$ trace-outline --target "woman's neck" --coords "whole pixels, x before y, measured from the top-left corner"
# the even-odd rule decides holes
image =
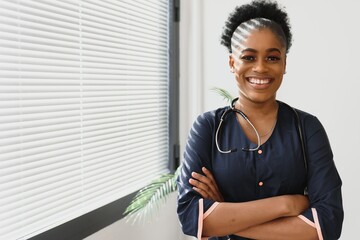
[[[242,111],[250,118],[257,118],[271,115],[277,112],[278,108],[278,104],[275,98],[271,100],[264,102],[259,103],[250,101],[250,100],[239,97],[238,101],[236,102],[235,107],[236,108]]]
[[[270,137],[275,127],[277,121],[278,109],[278,104],[275,98],[272,100],[267,101],[262,103],[258,103],[254,102],[244,99],[239,98],[239,99],[235,105],[235,107],[245,113],[246,116],[256,129],[260,136],[260,140],[261,144],[267,141]],[[247,121],[239,115],[237,115],[238,122],[242,127],[243,131],[251,142],[256,143],[258,140],[255,134],[253,129],[249,127],[249,125]]]

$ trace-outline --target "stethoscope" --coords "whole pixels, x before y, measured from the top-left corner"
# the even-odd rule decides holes
[[[259,134],[256,128],[255,127],[248,118],[245,113],[240,110],[235,108],[235,104],[238,99],[240,98],[236,98],[234,99],[233,99],[229,108],[221,115],[220,122],[217,128],[215,135],[215,142],[217,149],[220,153],[226,154],[234,152],[238,151],[237,150],[237,148],[233,148],[228,150],[223,150],[220,148],[218,138],[219,140],[219,134],[224,121],[226,116],[230,113],[233,112],[240,114],[240,116],[244,118],[248,124],[252,127],[257,137],[257,146],[254,148],[247,148],[243,147],[241,151],[253,152],[251,151],[256,151],[260,148],[261,144],[261,139]],[[307,170],[307,161],[305,147],[300,120],[297,110],[285,103],[281,102],[283,104],[291,109],[294,113],[296,117],[296,122],[298,135],[300,140],[302,153],[306,172]]]
[[[225,153],[223,154],[235,152],[237,151],[237,148],[232,149],[228,150],[222,150],[219,146],[218,139],[220,130],[225,118],[228,113],[233,112],[240,114],[253,129],[256,134],[257,138],[257,147],[255,148],[242,148],[242,151],[257,151],[260,147],[261,143],[261,139],[259,134],[256,128],[255,127],[248,118],[245,113],[240,110],[235,108],[235,104],[237,100],[238,101],[239,98],[234,98],[231,103],[230,108],[225,111],[222,115],[220,119],[220,122],[216,131],[215,138],[216,147],[220,153]]]
[[[215,136],[215,140],[216,146],[219,152],[225,154],[231,153],[237,151],[237,148],[235,148],[227,150],[222,150],[219,146],[218,140],[221,127],[227,114],[233,112],[240,114],[253,129],[256,134],[257,138],[257,147],[253,148],[242,148],[242,151],[250,152],[252,151],[256,151],[260,148],[261,144],[261,141],[260,136],[258,132],[255,127],[248,118],[245,113],[240,110],[235,108],[235,104],[238,99],[239,98],[236,98],[232,100],[229,110],[228,108],[222,115],[220,119],[220,122],[217,128]],[[301,146],[301,147],[304,163],[306,174],[308,169],[307,166],[307,160],[305,148],[302,131],[299,114],[298,113],[295,108],[292,107],[285,103],[281,102],[283,104],[293,110],[295,116],[298,134]],[[307,187],[305,187],[304,191],[304,195],[307,195]],[[231,239],[229,235],[227,236],[228,240],[232,240]]]

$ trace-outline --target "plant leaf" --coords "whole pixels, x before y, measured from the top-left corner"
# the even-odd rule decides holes
[[[130,204],[126,209],[124,213],[126,216],[128,222],[132,218],[134,223],[139,220],[144,220],[152,216],[154,212],[158,212],[161,206],[165,201],[169,194],[177,190],[176,179],[179,173],[180,168],[179,166],[174,174],[169,173],[163,174],[157,179],[153,180],[150,184],[141,189],[135,196]]]
[[[222,88],[217,87],[214,87],[210,89],[217,93],[221,96],[222,96],[224,100],[227,100],[230,105],[231,102],[234,98],[228,91]]]

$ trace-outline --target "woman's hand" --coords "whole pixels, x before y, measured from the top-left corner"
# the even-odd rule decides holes
[[[202,170],[204,174],[204,175],[194,172],[192,173],[192,177],[189,181],[189,182],[193,187],[193,189],[197,192],[204,198],[210,199],[217,202],[223,202],[224,200],[222,195],[213,176],[210,171],[203,167]]]

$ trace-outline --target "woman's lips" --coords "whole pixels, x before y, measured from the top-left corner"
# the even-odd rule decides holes
[[[263,78],[251,77],[247,77],[246,79],[251,85],[257,89],[263,89],[267,88],[272,81],[272,78]]]
[[[269,84],[271,80],[270,78],[247,78],[248,82],[250,82],[252,84],[257,84],[261,85],[265,84]]]

